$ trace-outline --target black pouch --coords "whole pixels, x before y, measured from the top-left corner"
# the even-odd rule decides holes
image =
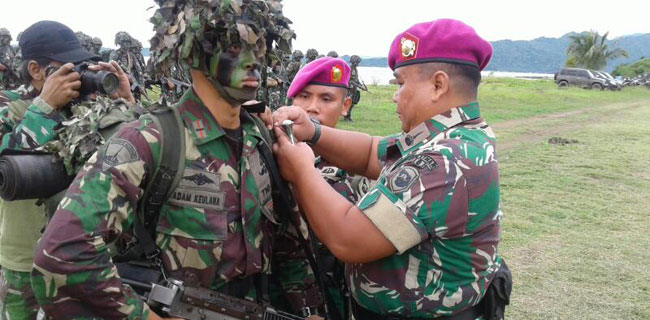
[[[510,296],[512,289],[512,275],[504,260],[502,258],[501,266],[497,272],[488,289],[482,302],[484,307],[484,320],[502,320],[505,316],[505,307],[510,303]]]

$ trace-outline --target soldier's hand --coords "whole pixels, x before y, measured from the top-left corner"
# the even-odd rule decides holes
[[[72,72],[74,65],[71,63],[67,63],[62,66],[56,71],[46,78],[44,85],[39,96],[43,100],[54,109],[60,109],[64,107],[73,99],[79,97],[79,89],[81,86],[80,75],[76,72]]]
[[[294,145],[290,142],[287,136],[279,125],[274,128],[277,139],[277,143],[273,144],[273,151],[276,157],[278,166],[283,177],[289,182],[295,182],[298,177],[306,170],[314,170],[315,157],[311,148],[306,144],[301,142]]]
[[[122,98],[126,100],[131,103],[135,103],[135,99],[131,91],[131,87],[129,77],[122,69],[116,61],[111,61],[108,63],[104,62],[100,62],[96,65],[90,66],[89,69],[95,71],[101,70],[110,72],[116,75],[118,79],[119,83],[117,92],[109,96],[113,99]]]
[[[314,136],[315,130],[314,122],[312,123],[307,113],[303,109],[295,107],[285,107],[280,108],[273,113],[273,121],[274,127],[278,127],[285,120],[293,120],[293,133],[296,138],[301,141],[309,141]]]

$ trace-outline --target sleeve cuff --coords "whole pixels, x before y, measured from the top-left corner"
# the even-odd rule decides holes
[[[394,246],[400,255],[429,237],[425,228],[414,213],[407,207],[405,203],[396,198],[392,200],[382,190],[383,185],[379,184],[359,201],[359,208],[372,222],[379,230]]]
[[[36,106],[41,113],[50,114],[56,110],[49,105],[49,104],[39,97],[37,97],[33,100],[32,105]]]

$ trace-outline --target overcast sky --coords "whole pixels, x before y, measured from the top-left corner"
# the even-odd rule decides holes
[[[622,0],[608,2],[594,1],[556,0],[534,1],[527,0],[457,1],[413,0],[283,0],[285,15],[295,22],[293,26],[298,36],[293,47],[305,51],[309,48],[315,48],[323,54],[335,49],[340,54],[357,54],[363,56],[386,56],[393,36],[416,23],[441,18],[458,18],[474,27],[480,35],[490,41],[507,39],[518,40],[527,40],[539,37],[559,37],[570,31],[596,30],[602,33],[610,31],[610,38],[629,34],[650,32],[649,16],[645,2]],[[155,3],[151,0],[2,0],[0,26],[10,29],[15,40],[17,33],[37,21],[47,19],[62,22],[76,31],[80,30],[92,36],[99,36],[103,41],[105,47],[114,47],[114,34],[119,31],[127,31],[146,46],[152,34],[152,27],[148,20],[154,9],[146,10]]]

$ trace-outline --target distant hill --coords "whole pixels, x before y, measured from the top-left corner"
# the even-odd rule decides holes
[[[488,71],[526,72],[547,73],[554,73],[563,66],[566,58],[566,49],[570,41],[570,36],[578,33],[569,33],[559,38],[549,38],[543,37],[527,41],[520,41],[504,40],[492,42],[494,52],[490,63],[487,68]],[[609,62],[605,70],[611,72],[618,64],[635,62],[644,57],[650,57],[650,33],[645,34],[637,34],[620,37],[607,42],[610,46],[615,42],[614,46],[625,49],[630,57],[617,59]],[[364,58],[360,66],[377,67],[387,67],[386,58],[376,57],[378,58]]]

